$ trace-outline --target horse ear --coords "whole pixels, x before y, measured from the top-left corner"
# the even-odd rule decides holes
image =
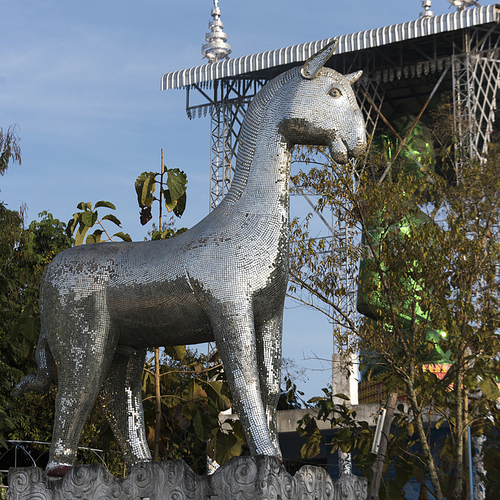
[[[362,75],[363,71],[361,70],[358,71],[344,76],[351,85],[355,83]]]
[[[338,37],[336,37],[319,51],[312,56],[306,61],[301,69],[301,75],[306,79],[313,79],[331,56],[332,56],[336,49],[339,41]]]

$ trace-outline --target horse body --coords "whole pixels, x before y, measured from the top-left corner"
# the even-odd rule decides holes
[[[238,164],[230,191],[218,207],[193,228],[171,240],[148,242],[86,245],[70,249],[58,255],[46,269],[41,288],[42,333],[38,348],[39,371],[48,370],[48,359],[53,356],[58,368],[59,382],[53,440],[48,468],[50,474],[62,476],[74,462],[78,441],[86,418],[101,388],[104,411],[128,464],[151,459],[145,436],[141,396],[141,376],[146,347],[215,341],[224,365],[237,413],[241,419],[251,454],[280,455],[276,423],[276,407],[280,392],[281,343],[283,309],[288,279],[289,231],[289,187],[291,152],[295,143],[329,145],[333,159],[342,162],[362,152],[365,146],[364,123],[350,86],[361,74],[343,76],[333,70],[321,69],[315,78],[307,79],[296,67],[269,82],[259,93],[250,106],[242,126]],[[14,390],[18,394],[37,387],[32,378]]]

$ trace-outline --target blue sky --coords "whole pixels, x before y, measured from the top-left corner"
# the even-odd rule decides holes
[[[158,171],[160,167],[160,149],[164,148],[164,162],[169,167],[178,167],[189,175],[187,211],[177,225],[190,227],[206,215],[209,204],[209,118],[188,120],[185,111],[185,92],[181,90],[160,91],[160,78],[164,73],[203,64],[201,50],[210,17],[213,0],[168,1],[164,0],[89,0],[85,2],[73,0],[2,0],[0,22],[0,126],[5,129],[12,124],[18,124],[22,150],[22,166],[13,165],[0,180],[0,198],[13,210],[27,204],[29,221],[44,209],[65,222],[70,219],[80,201],[110,200],[117,206],[116,215],[134,240],[142,240],[148,230],[140,225],[134,185],[136,177],[143,171]],[[235,57],[417,19],[422,9],[420,0],[339,0],[335,1],[261,0],[218,0],[226,32]],[[303,359],[317,356],[330,359],[332,351],[331,325],[321,315],[289,303],[285,312],[284,354],[307,368],[308,382],[300,384],[310,398],[330,382],[331,374],[326,363]],[[454,11],[447,0],[433,0],[432,9],[436,15]],[[293,210],[303,210],[298,204]]]

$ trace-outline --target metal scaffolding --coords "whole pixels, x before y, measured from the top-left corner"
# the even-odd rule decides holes
[[[216,207],[227,193],[231,184],[232,176],[236,163],[240,127],[249,104],[260,88],[265,84],[266,80],[251,78],[237,78],[233,79],[216,80],[205,85],[206,89],[197,83],[186,87],[187,96],[186,111],[189,118],[210,114],[211,119],[210,136],[210,188],[209,211]],[[206,101],[201,104],[191,106],[190,99],[190,90],[195,90]]]
[[[500,58],[498,28],[495,24],[486,34],[478,29],[465,31],[463,43],[464,49],[461,53],[451,55],[451,60],[453,79],[453,103],[455,132],[460,141],[461,146],[470,157],[482,158],[486,152],[493,130],[493,124],[495,120],[496,101],[500,80]]]
[[[471,157],[483,157],[493,131],[500,74],[500,31],[499,27],[500,11],[495,5],[437,17],[445,18],[452,28],[428,35],[423,29],[396,44],[389,36],[376,35],[381,39],[371,48],[347,51],[347,42],[341,37],[345,52],[334,55],[328,65],[343,73],[360,69],[365,72],[356,87],[359,103],[366,119],[368,133],[371,138],[380,125],[382,115],[390,121],[391,114],[402,104],[415,115],[431,101],[431,107],[437,103],[440,94],[447,92],[453,95],[454,125],[461,144]],[[200,67],[164,75],[163,89],[181,85],[187,90],[186,112],[190,118],[209,114],[211,119],[210,138],[211,149],[210,168],[210,211],[218,204],[228,191],[236,161],[240,126],[251,99],[266,82],[287,68],[300,63],[290,64],[292,57],[262,70],[257,62],[265,57],[276,59],[275,51],[254,56],[247,56],[243,62],[235,60],[218,63],[215,68]],[[205,102],[192,106],[189,93],[194,90]],[[473,11],[481,11],[476,16],[480,20],[462,28],[459,21],[474,19]],[[363,40],[368,32],[345,36],[351,40]],[[399,25],[382,29],[382,34],[400,31]],[[307,49],[312,51],[323,45],[322,40]],[[437,22],[435,18],[427,18],[437,26],[444,26],[444,21]],[[448,68],[452,69],[444,79],[439,78]],[[302,49],[304,58],[308,53],[303,46],[296,46]],[[495,16],[484,16],[485,9]],[[293,53],[293,47],[281,50]],[[233,66],[242,67],[239,74]],[[247,64],[249,71],[241,74]],[[383,43],[385,38],[391,43]]]

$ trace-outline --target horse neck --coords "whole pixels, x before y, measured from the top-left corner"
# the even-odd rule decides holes
[[[248,109],[241,127],[236,167],[230,190],[221,203],[220,208],[241,204],[248,205],[254,195],[253,205],[259,205],[258,209],[262,214],[263,206],[277,204],[276,195],[278,195],[280,205],[287,204],[284,208],[288,209],[288,194],[290,170],[290,149],[278,132],[279,123],[283,116],[283,107],[287,105],[281,96],[285,95],[281,90],[293,79],[298,77],[300,71],[295,68],[280,75],[266,84],[253,100]]]
[[[258,137],[252,162],[250,168],[247,183],[237,204],[246,211],[261,214],[272,214],[281,213],[284,219],[288,220],[289,202],[289,191],[291,156],[290,146],[278,132],[279,121],[277,117],[268,117],[263,123]]]

